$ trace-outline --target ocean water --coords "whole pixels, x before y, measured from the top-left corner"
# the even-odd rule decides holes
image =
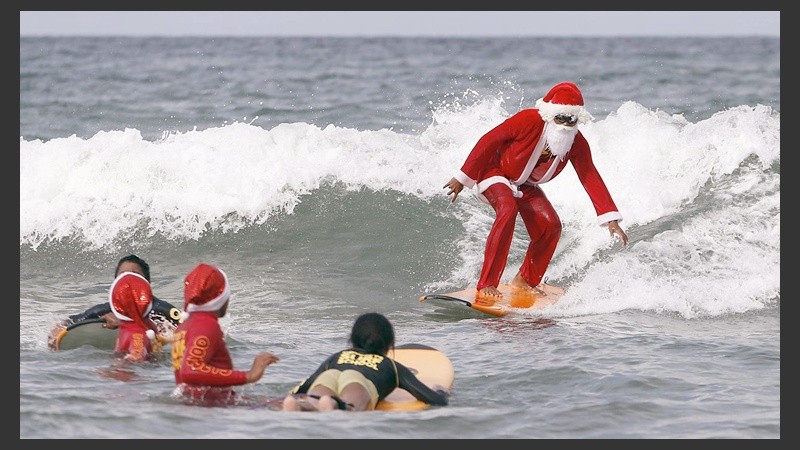
[[[116,38],[20,38],[20,438],[54,438],[563,439],[777,439],[781,438],[780,326],[780,43],[778,38]],[[238,389],[253,400],[280,397],[311,372],[325,356],[347,345],[351,323],[361,312],[378,311],[392,319],[398,344],[415,342],[434,346],[449,355],[456,373],[450,405],[418,412],[284,413],[245,403],[224,409],[187,406],[172,396],[175,381],[167,358],[114,372],[109,351],[89,346],[53,353],[45,338],[56,320],[106,300],[117,259],[133,252],[150,262],[155,295],[182,307],[182,279],[199,261],[217,265],[228,273],[235,296],[222,323],[236,368],[248,369],[256,353],[269,350],[282,358],[257,382]],[[593,207],[571,168],[543,187],[562,219],[564,231],[547,276],[568,291],[560,302],[543,310],[502,318],[481,317],[420,302],[419,295],[475,286],[493,211],[467,190],[451,205],[443,187],[482,134],[540,97],[559,80],[576,81],[595,120],[581,127],[592,147],[594,160],[620,209],[630,242],[625,249],[596,223]],[[515,275],[528,241],[519,222],[503,281]]]

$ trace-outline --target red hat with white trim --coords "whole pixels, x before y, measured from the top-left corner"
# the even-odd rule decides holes
[[[538,99],[535,104],[542,118],[546,121],[552,121],[558,115],[567,115],[577,118],[578,123],[585,123],[593,119],[591,115],[584,107],[584,101],[580,90],[573,82],[561,82],[552,87],[548,93],[542,98]]]
[[[133,272],[123,272],[115,278],[109,290],[109,302],[111,310],[116,317],[122,321],[131,321],[140,325],[144,328],[149,330],[152,328],[146,324],[143,318],[147,316],[152,309],[152,293],[150,283],[142,276]]]
[[[184,310],[190,313],[197,311],[219,311],[229,299],[231,294],[228,279],[225,273],[221,270],[209,264],[201,263],[186,276],[184,283],[184,297],[185,301],[184,306]]]

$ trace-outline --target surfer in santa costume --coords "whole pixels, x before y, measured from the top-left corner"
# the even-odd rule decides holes
[[[225,341],[218,319],[225,316],[231,297],[231,290],[227,275],[220,268],[200,262],[184,279],[184,310],[189,314],[187,319],[175,329],[171,353],[176,386],[176,393],[198,404],[209,406],[222,406],[231,405],[243,399],[232,387],[256,382],[261,379],[267,366],[280,361],[277,356],[268,352],[259,353],[255,356],[250,370],[236,370]]]
[[[521,110],[482,136],[478,141],[455,176],[445,184],[453,203],[464,187],[475,188],[479,198],[495,210],[495,219],[487,239],[481,273],[476,288],[482,297],[502,297],[498,287],[506,265],[518,213],[521,217],[531,240],[519,271],[511,282],[517,288],[534,290],[545,295],[541,281],[554,253],[561,234],[562,225],[559,217],[540,186],[556,177],[570,161],[595,209],[599,225],[607,227],[612,237],[617,236],[625,247],[629,239],[619,224],[622,217],[593,162],[588,142],[578,129],[578,125],[590,121],[592,117],[584,108],[584,100],[578,87],[573,82],[561,82],[552,87],[546,95],[536,101],[536,108]]]

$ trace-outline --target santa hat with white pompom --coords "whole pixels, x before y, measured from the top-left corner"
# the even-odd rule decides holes
[[[564,115],[571,116],[577,119],[578,124],[586,123],[593,119],[592,115],[584,108],[584,101],[580,90],[574,83],[565,81],[557,84],[551,88],[549,92],[543,97],[537,100],[535,105],[544,121],[552,121],[558,115]]]
[[[142,276],[133,272],[123,272],[115,278],[109,290],[109,302],[111,310],[116,317],[122,321],[135,322],[147,330],[146,334],[151,341],[155,338],[155,332],[144,320],[152,309],[152,293],[150,283]]]
[[[184,310],[189,313],[203,311],[213,312],[218,311],[227,303],[231,296],[230,284],[226,275],[221,269],[205,263],[199,263],[186,277],[184,281]]]

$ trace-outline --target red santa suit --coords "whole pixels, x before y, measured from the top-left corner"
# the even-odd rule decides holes
[[[589,144],[578,130],[571,147],[565,155],[557,156],[545,151],[546,143],[544,137],[547,126],[553,126],[553,118],[560,114],[576,117],[579,125],[592,117],[583,107],[583,97],[575,84],[568,82],[562,82],[553,87],[548,94],[536,102],[537,109],[525,109],[513,115],[481,137],[454,178],[466,187],[476,188],[480,199],[494,208],[496,216],[487,240],[481,274],[476,288],[480,290],[488,286],[498,286],[507,262],[517,214],[521,216],[531,240],[519,272],[529,285],[538,286],[555,251],[561,232],[561,220],[539,186],[553,179],[571,162],[578,177],[594,206],[600,225],[623,219],[592,160]]]
[[[183,395],[189,398],[213,404],[223,404],[235,401],[236,395],[231,386],[246,384],[246,371],[233,370],[233,362],[223,338],[223,332],[218,321],[218,312],[230,300],[230,290],[227,278],[223,271],[210,265],[201,263],[185,278],[185,310],[189,312],[189,318],[179,325],[173,333],[174,339],[171,352],[175,380]]]

